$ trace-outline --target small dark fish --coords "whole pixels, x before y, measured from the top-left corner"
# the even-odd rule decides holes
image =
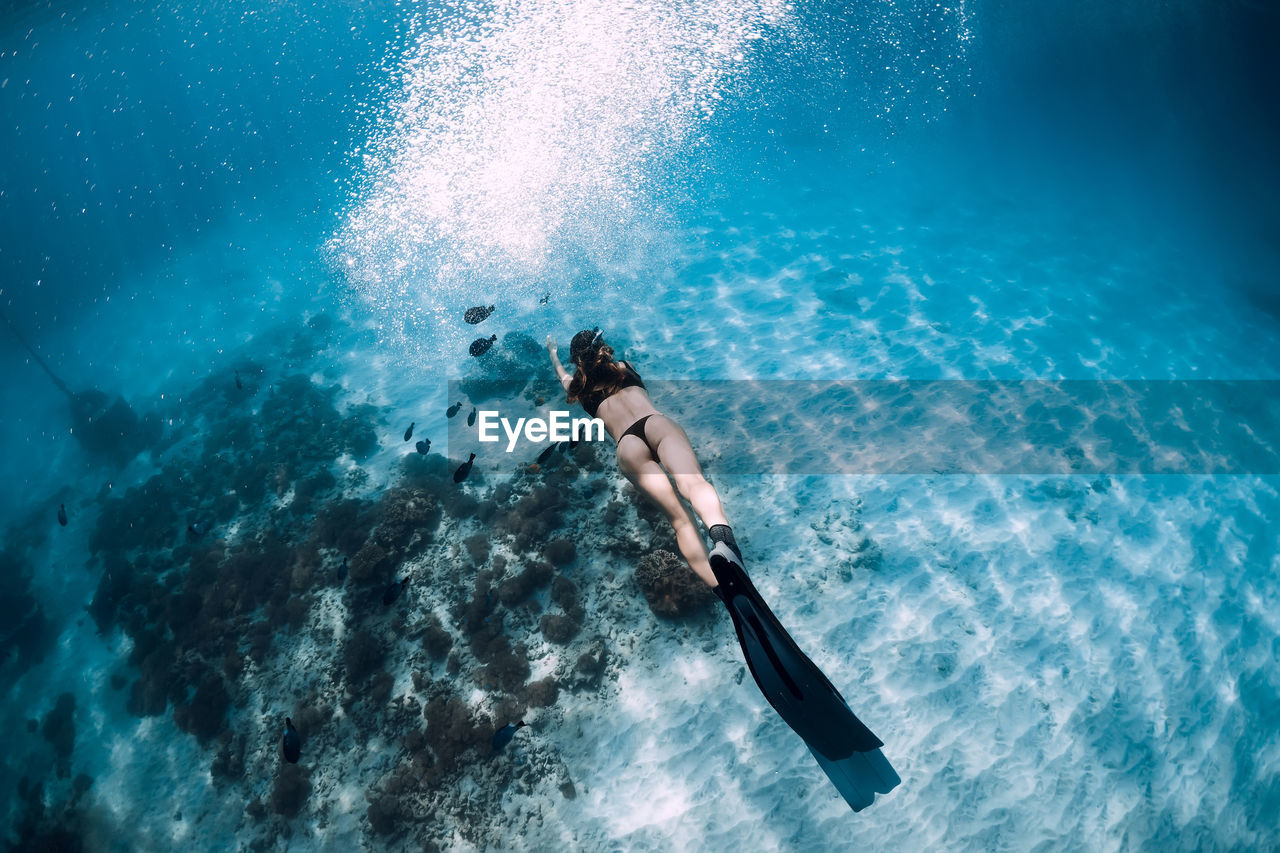
[[[383,604],[389,606],[397,599],[407,583],[407,577],[392,583],[383,593],[382,600]]]
[[[285,731],[282,740],[283,753],[284,757],[287,762],[296,764],[300,760],[301,740],[300,736],[294,727],[290,718],[286,717],[285,722]]]
[[[550,296],[549,290],[544,296],[539,299],[539,304],[544,305],[548,304]]]
[[[495,306],[489,306],[486,308],[482,306],[475,306],[467,309],[464,315],[464,320],[469,324],[478,324],[488,318],[495,310]]]
[[[460,410],[463,404],[462,401],[460,401],[448,407],[446,414],[448,418],[452,418],[456,416]]]
[[[472,411],[469,415],[467,421],[467,426],[474,426],[477,416],[477,410],[474,406]]]
[[[238,371],[235,371],[235,385],[238,390],[243,390],[243,383],[239,376]]]
[[[207,530],[207,524],[201,521],[195,521],[188,525],[187,531],[192,536],[198,537],[203,535]]]
[[[479,357],[488,351],[497,339],[497,335],[492,335],[489,339],[482,338],[478,338],[470,344],[469,351],[472,356]]]
[[[555,451],[557,444],[550,444],[537,457],[537,463],[544,463],[550,455]]]
[[[339,580],[345,580],[348,572],[348,561],[345,556],[337,572]]]
[[[404,433],[404,441],[407,442],[411,440],[414,429],[416,422],[411,422],[411,423]]]
[[[65,509],[65,505],[60,504],[57,516],[58,521],[61,526],[67,526],[68,522],[68,517]]]
[[[475,458],[475,454],[471,453],[469,459],[458,467],[453,476],[455,483],[461,483],[467,478],[472,468]]]
[[[513,738],[518,730],[527,725],[523,720],[513,724],[507,724],[495,732],[492,741],[492,748],[495,753],[502,751],[505,747]]]
[[[415,447],[418,453],[422,455],[427,455],[430,448],[430,439],[425,440],[421,440],[416,443]]]

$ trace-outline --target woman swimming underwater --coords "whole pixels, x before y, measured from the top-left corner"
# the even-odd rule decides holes
[[[691,568],[713,589],[718,583],[709,563],[707,548],[689,512],[681,502],[683,496],[706,527],[712,542],[724,542],[742,560],[715,488],[705,478],[686,434],[676,422],[656,410],[638,373],[630,364],[613,360],[614,350],[604,342],[598,329],[580,331],[571,341],[570,360],[577,369],[572,378],[560,363],[555,342],[548,336],[547,348],[559,380],[567,392],[567,402],[580,402],[589,415],[600,418],[617,444],[617,460],[622,473],[663,509],[675,532],[679,550]]]
[[[548,336],[547,351],[569,402],[580,402],[589,415],[600,418],[617,444],[619,470],[663,509],[674,530],[682,556],[728,607],[746,661],[760,690],[779,714],[803,740],[848,804],[857,811],[873,803],[875,793],[887,793],[901,781],[879,748],[884,744],[852,713],[842,696],[790,637],[747,577],[741,554],[714,487],[705,478],[686,433],[676,422],[656,410],[638,373],[627,361],[615,361],[598,328],[578,332],[571,341],[570,360],[576,369],[572,377],[558,360],[556,343]],[[706,527],[713,546],[709,553],[682,496]]]

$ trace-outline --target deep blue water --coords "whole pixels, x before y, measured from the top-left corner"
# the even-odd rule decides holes
[[[900,475],[890,462],[861,476],[726,475],[716,480],[742,540],[759,555],[758,585],[882,738],[905,783],[871,810],[852,817],[746,680],[726,620],[681,629],[653,620],[627,578],[640,554],[664,544],[662,522],[637,512],[608,452],[559,468],[561,504],[505,456],[480,459],[463,501],[434,467],[402,480],[407,422],[456,463],[463,443],[442,410],[487,370],[546,378],[539,343],[599,324],[648,377],[683,381],[761,379],[1275,380],[1280,357],[1279,14],[1263,3],[893,3],[575,5],[531,1],[487,4],[9,4],[0,16],[0,309],[73,392],[98,387],[155,416],[160,442],[104,461],[72,434],[66,399],[8,330],[0,334],[0,512],[5,538],[5,791],[9,843],[64,829],[93,849],[234,844],[448,846],[827,849],[857,827],[884,849],[1265,849],[1280,844],[1269,816],[1279,807],[1276,482],[1270,469],[1228,476],[1128,477],[1100,468],[1076,477]],[[587,629],[568,646],[542,641],[535,611],[504,603],[508,630],[539,677],[559,679],[561,699],[539,707],[527,686],[485,684],[474,645],[456,669],[422,655],[428,612],[464,646],[482,575],[525,564],[562,531],[573,531],[577,555],[558,569],[576,582]],[[448,694],[489,720],[516,706],[541,716],[522,766],[429,776],[427,800],[403,792],[418,754],[445,766],[442,720],[417,708]],[[336,572],[407,493],[422,488],[443,508],[429,545],[394,545],[389,573],[412,575],[401,616],[378,616]],[[843,414],[815,404],[787,417],[743,408],[741,432],[694,439],[713,475],[723,454],[767,459],[770,445],[811,442]],[[272,748],[279,717],[307,709],[312,759],[297,808]],[[603,638],[612,664],[599,685],[569,689],[588,638]],[[479,333],[499,335],[494,369],[465,355]],[[357,635],[386,652],[360,683]],[[53,709],[64,692],[74,696],[72,748]],[[365,501],[365,515],[325,522],[344,499]],[[470,304],[498,305],[477,329],[459,320]],[[598,524],[608,497],[623,507],[610,530]],[[688,415],[727,404],[691,394]],[[238,638],[224,647],[182,625]],[[513,493],[525,522],[501,521]],[[537,607],[571,609],[543,589]]]

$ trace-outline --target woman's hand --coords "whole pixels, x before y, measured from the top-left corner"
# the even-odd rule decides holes
[[[549,354],[552,365],[563,387],[567,390],[572,379],[558,359],[556,343],[551,335],[548,335],[546,339],[546,347]]]

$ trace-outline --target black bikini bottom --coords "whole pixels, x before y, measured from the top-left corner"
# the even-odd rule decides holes
[[[649,444],[644,428],[647,420],[654,415],[650,414],[642,417],[629,426],[619,438],[619,444],[621,439],[629,435],[633,435],[641,438],[652,451],[654,451],[653,446]]]

